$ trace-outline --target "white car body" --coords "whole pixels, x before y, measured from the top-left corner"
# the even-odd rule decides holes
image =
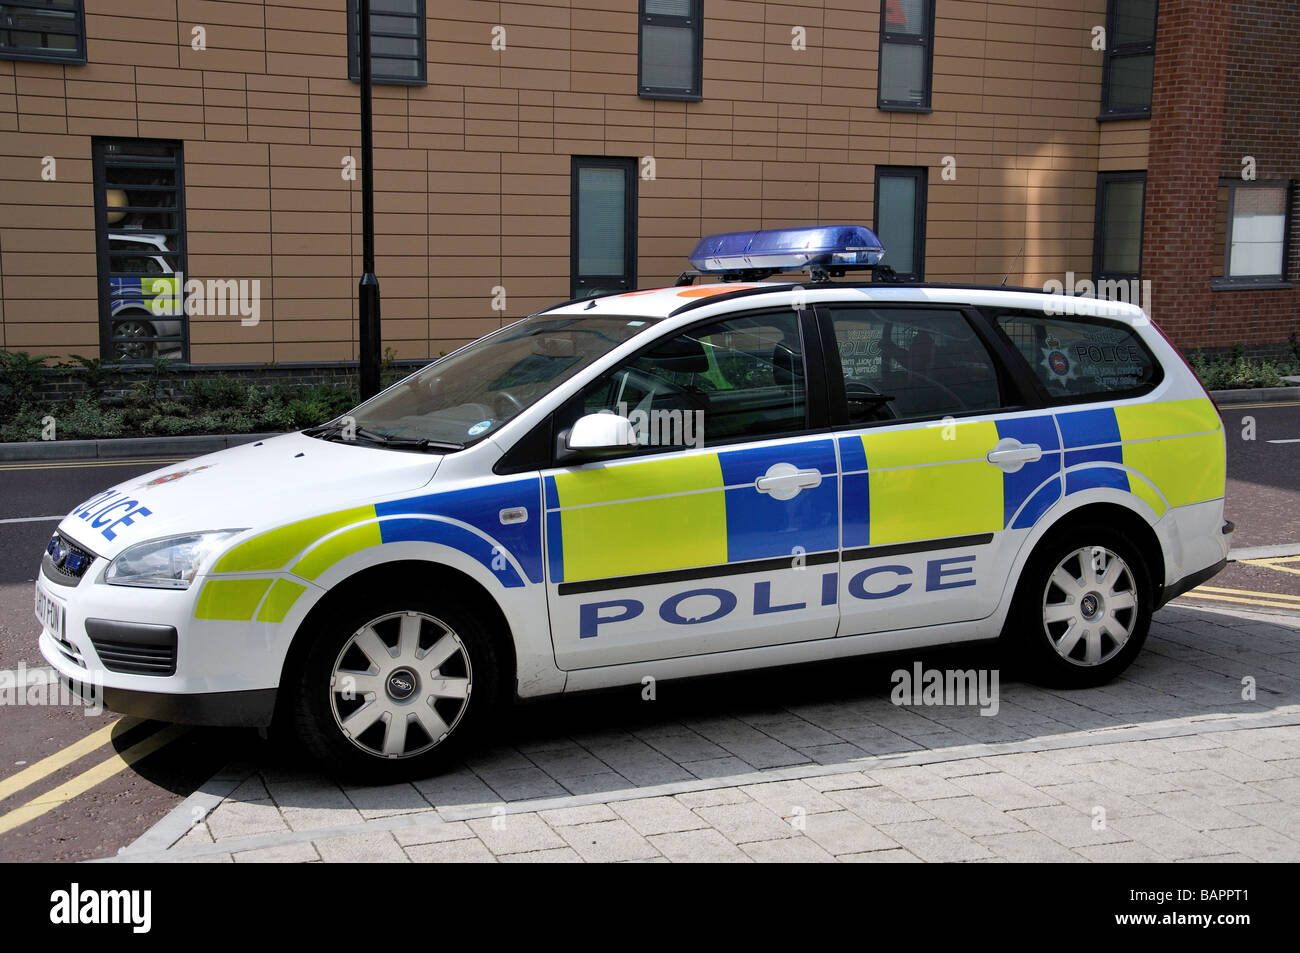
[[[802,564],[768,558],[715,576],[650,576],[613,590],[555,579],[557,532],[566,514],[547,481],[642,464],[645,459],[583,462],[502,476],[492,469],[512,446],[592,380],[647,344],[714,317],[758,309],[815,308],[826,303],[923,304],[1036,310],[1060,305],[1061,297],[1007,290],[928,286],[827,284],[802,287],[772,282],[738,296],[702,297],[702,288],[670,288],[568,303],[545,314],[660,318],[537,401],[496,432],[463,450],[439,455],[329,442],[295,433],[216,453],[119,484],[116,495],[78,508],[58,525],[58,534],[95,556],[88,570],[73,584],[57,584],[47,570],[38,579],[44,620],[61,619],[61,634],[44,624],[39,647],[50,664],[69,680],[103,682],[109,707],[172,720],[266,725],[302,624],[326,593],[362,572],[406,561],[449,569],[473,581],[498,606],[513,645],[513,687],[519,698],[755,668],[998,637],[1018,580],[1037,542],[1071,512],[1100,503],[1121,509],[1149,530],[1159,549],[1159,604],[1218,569],[1227,557],[1231,527],[1223,522],[1223,429],[1206,394],[1176,351],[1136,306],[1072,298],[1072,310],[1131,328],[1163,367],[1163,379],[1144,396],[960,417],[955,423],[958,442],[1017,416],[1061,437],[1063,416],[1135,407],[1124,419],[1156,420],[1141,408],[1158,405],[1195,422],[1171,434],[1129,433],[1104,469],[1129,475],[1143,493],[1084,479],[1099,464],[1066,460],[1088,446],[1060,441],[1053,479],[1067,489],[1022,527],[1009,512],[985,542],[934,547],[885,546],[873,557],[869,537],[851,563],[841,500],[852,468],[846,439],[945,426],[945,420],[833,429],[794,437],[671,450],[661,457],[679,461],[730,453],[782,453],[791,447],[828,454],[816,480],[838,511],[832,549]],[[126,548],[153,538],[237,528],[186,589],[153,589],[104,584],[105,569]],[[176,629],[175,674],[135,674],[107,669],[86,631],[87,618]],[[1144,475],[1132,460],[1156,460],[1162,440],[1175,461],[1191,437],[1206,451],[1219,491],[1187,503],[1160,487],[1166,473]],[[221,564],[240,544],[280,529],[342,512],[353,514],[298,537],[304,548],[263,560]],[[215,583],[254,605],[249,619],[200,618],[202,593]],[[762,467],[721,493],[753,492],[762,474],[779,477],[789,471]],[[379,541],[403,518],[412,538]],[[962,459],[973,475],[988,461]],[[310,558],[332,547],[337,558]]]

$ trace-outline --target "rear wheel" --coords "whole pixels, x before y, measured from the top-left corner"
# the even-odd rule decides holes
[[[1078,526],[1048,537],[1036,548],[1024,570],[1003,637],[1035,680],[1060,687],[1088,687],[1103,684],[1118,676],[1140,652],[1148,632],[1153,605],[1152,576],[1140,549],[1118,530],[1102,525]]]
[[[466,608],[418,596],[407,595],[372,599],[325,622],[308,651],[294,683],[292,709],[294,728],[304,748],[328,770],[347,777],[382,782],[428,776],[453,764],[488,722],[501,699],[502,669],[495,636]]]

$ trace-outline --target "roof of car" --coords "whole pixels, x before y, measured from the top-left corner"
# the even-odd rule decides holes
[[[1038,310],[1051,314],[1063,313],[1114,318],[1131,323],[1145,316],[1136,304],[1087,297],[1045,293],[1040,289],[933,283],[825,282],[801,284],[787,281],[762,281],[758,282],[725,282],[649,289],[577,299],[557,304],[538,313],[604,315],[665,318],[744,298],[744,308],[787,304],[796,291],[810,303],[836,300],[903,303],[956,304]]]

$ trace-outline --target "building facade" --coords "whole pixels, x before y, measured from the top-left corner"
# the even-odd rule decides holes
[[[1114,295],[1150,282],[1150,310],[1181,347],[1278,347],[1295,333],[1300,259],[1289,232],[1300,162],[1300,7],[1286,0],[914,0],[373,0],[377,232],[384,343],[401,359],[428,359],[557,299],[674,281],[703,233],[843,221],[875,226],[901,278],[1104,289]],[[132,360],[160,357],[196,365],[319,364],[355,360],[361,241],[356,0],[0,0],[0,348]]]

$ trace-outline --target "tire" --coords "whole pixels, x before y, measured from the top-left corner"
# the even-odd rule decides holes
[[[1100,524],[1086,524],[1051,534],[1038,544],[1024,568],[1002,638],[1014,663],[1022,663],[1030,679],[1052,687],[1087,688],[1107,683],[1122,673],[1139,653],[1148,633],[1154,600],[1151,572],[1138,546],[1119,530]]]
[[[154,344],[146,339],[153,337],[156,333],[155,327],[149,320],[131,315],[120,317],[113,322],[113,337],[125,336],[130,340],[118,341],[113,344],[115,357],[119,360],[145,360],[153,357],[156,351]]]
[[[325,618],[319,630],[302,634],[313,640],[289,683],[289,725],[305,752],[332,775],[368,783],[387,783],[425,777],[452,766],[484,731],[503,704],[504,669],[498,641],[477,615],[463,604],[414,593],[363,597],[354,605]],[[432,668],[430,655],[439,657],[438,665]]]

